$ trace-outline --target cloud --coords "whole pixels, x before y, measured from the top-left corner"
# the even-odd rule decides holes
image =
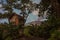
[[[34,3],[39,4],[41,0],[30,0]]]
[[[5,19],[0,19],[0,23],[9,23],[7,18],[3,18]]]
[[[30,15],[29,13],[28,19],[27,17],[26,23],[33,22],[31,21],[35,21],[39,18],[38,17],[37,15],[33,15],[32,12]]]
[[[32,13],[34,15],[38,15],[39,13],[39,9],[35,9],[37,10],[33,10]]]

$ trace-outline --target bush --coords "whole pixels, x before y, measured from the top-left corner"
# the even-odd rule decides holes
[[[27,26],[29,27],[25,27],[24,30],[24,34],[27,36],[32,36],[45,38],[49,38],[50,34],[49,33],[45,28],[46,27],[38,26]]]
[[[11,40],[16,38],[20,38],[18,37],[20,36],[18,31],[20,27],[21,26],[14,26],[9,24],[9,25],[4,26],[0,27],[0,36],[1,40]]]
[[[24,27],[24,31],[23,32],[25,36],[31,36],[29,32],[31,28],[31,26],[26,26],[28,27]]]
[[[51,37],[47,40],[60,40],[60,31],[56,30],[55,30],[51,33]]]

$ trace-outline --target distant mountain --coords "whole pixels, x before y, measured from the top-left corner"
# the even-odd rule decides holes
[[[26,26],[31,25],[41,25],[43,22],[49,20],[47,19],[40,19],[42,20],[33,21],[25,24]]]
[[[42,22],[40,21],[33,21],[29,23],[24,24],[27,26],[30,25],[30,26],[33,25],[41,25]]]

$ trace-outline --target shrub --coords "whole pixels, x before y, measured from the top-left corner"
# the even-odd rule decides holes
[[[60,31],[56,30],[55,30],[51,33],[51,37],[47,40],[60,40]]]

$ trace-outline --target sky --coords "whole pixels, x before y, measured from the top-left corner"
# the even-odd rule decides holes
[[[3,18],[5,19],[0,19],[0,23],[9,23],[7,18]]]
[[[38,15],[35,15],[35,12],[33,12],[31,14],[30,13],[27,19],[26,23],[29,23],[29,22],[36,21],[38,19]],[[17,9],[15,9],[13,8],[13,12],[16,12],[17,14],[20,14],[21,11]],[[39,4],[41,0],[30,0],[33,1],[33,3]],[[3,22],[4,21],[4,22],[6,21],[7,22],[9,21],[7,19],[5,19],[2,21],[0,20],[0,22]],[[2,12],[3,13],[3,9],[0,9],[0,12]],[[6,2],[3,2],[6,3]],[[4,0],[5,1],[5,0]],[[37,13],[37,12],[36,12]],[[7,21],[6,20],[7,20]]]
[[[34,13],[29,14],[28,19],[27,17],[26,23],[33,22],[31,21],[36,21],[38,19],[38,15],[37,14],[36,16],[37,12],[32,12]],[[34,2],[33,3],[39,4],[41,0],[30,0]],[[20,13],[19,10],[15,9],[14,12],[16,12],[18,14]],[[16,11],[16,10],[17,10],[18,11]]]
[[[41,0],[30,0],[34,2],[33,3],[39,4]]]

